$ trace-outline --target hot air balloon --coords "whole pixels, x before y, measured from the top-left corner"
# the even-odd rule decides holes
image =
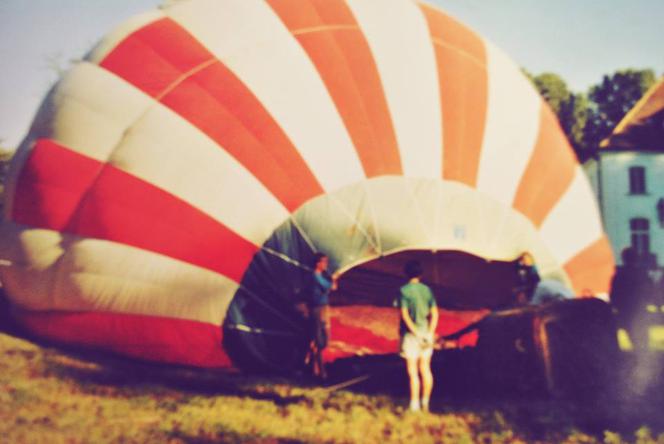
[[[552,113],[514,63],[502,51],[437,8],[411,0],[191,0],[170,2],[161,8],[130,19],[108,34],[61,78],[47,96],[14,159],[7,186],[2,234],[0,279],[15,308],[16,318],[34,334],[61,342],[108,350],[137,358],[204,367],[225,367],[255,363],[274,369],[292,368],[302,357],[307,344],[303,318],[295,306],[306,295],[312,255],[324,251],[341,277],[339,294],[333,296],[333,336],[327,359],[358,354],[396,352],[398,315],[392,304],[404,262],[419,258],[442,306],[451,311],[440,327],[448,331],[477,319],[477,311],[510,303],[511,262],[525,251],[532,253],[543,278],[598,294],[607,292],[614,262],[590,187]]]

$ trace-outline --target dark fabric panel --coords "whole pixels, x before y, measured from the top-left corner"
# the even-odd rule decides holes
[[[311,272],[308,268],[312,260],[314,253],[292,222],[288,221],[279,227],[254,258],[241,281],[241,288],[236,294],[229,308],[224,325],[224,347],[238,366],[255,370],[270,370],[285,371],[296,368],[302,364],[308,343],[308,323],[304,314],[298,307],[307,297]]]

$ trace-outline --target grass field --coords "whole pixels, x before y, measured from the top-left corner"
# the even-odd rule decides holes
[[[386,360],[363,358],[361,370],[369,379],[343,389],[335,389],[334,383],[348,379],[336,366],[337,381],[321,386],[299,379],[260,376],[144,363],[110,355],[64,348],[32,339],[13,323],[5,300],[0,297],[0,443],[264,443],[585,443],[664,443],[664,327],[651,328],[651,352],[640,357],[630,351],[622,351],[615,386],[623,388],[612,395],[572,401],[538,394],[488,393],[475,387],[462,360],[437,360],[444,366],[435,368],[438,377],[430,414],[405,412],[407,389],[404,370],[400,358]]]
[[[526,399],[437,397],[432,414],[416,414],[403,411],[405,401],[401,395],[387,395],[375,390],[371,394],[346,390],[332,390],[291,380],[151,365],[103,355],[82,356],[7,334],[0,334],[0,443],[184,443],[251,442],[260,443],[337,442],[380,443],[384,442],[517,443],[533,442],[570,443],[664,442],[664,432],[657,424],[637,423],[614,425],[593,416],[598,409],[543,398]]]

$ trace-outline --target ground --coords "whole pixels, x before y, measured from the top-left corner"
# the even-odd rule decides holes
[[[590,402],[557,398],[539,394],[487,393],[458,386],[453,376],[439,379],[431,414],[411,413],[404,411],[406,387],[398,360],[383,371],[375,371],[377,361],[366,361],[369,378],[347,388],[337,388],[334,381],[323,386],[298,378],[271,377],[167,366],[137,362],[114,356],[68,349],[34,340],[13,327],[10,319],[0,317],[0,443],[211,443],[242,442],[265,443],[356,443],[413,442],[488,443],[573,443],[664,442],[664,385],[661,380],[661,352],[654,351],[648,355],[658,373],[649,373],[641,386],[635,382],[640,374],[633,352],[623,351],[620,379],[628,382],[617,398],[597,398]],[[346,379],[340,366],[336,371],[341,382]]]

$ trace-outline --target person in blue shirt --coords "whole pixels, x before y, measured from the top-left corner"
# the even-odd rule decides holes
[[[407,284],[401,287],[400,292],[399,303],[401,318],[400,326],[401,346],[401,355],[406,361],[410,385],[410,410],[415,411],[422,409],[428,412],[430,396],[433,386],[433,376],[431,370],[431,361],[434,345],[434,336],[439,316],[437,306],[431,289],[420,281],[423,270],[421,264],[417,261],[410,261],[404,266],[404,271],[409,280]],[[420,386],[422,390],[420,398]]]
[[[312,277],[312,285],[309,303],[309,312],[311,332],[310,354],[308,358],[311,362],[314,376],[324,379],[327,377],[322,355],[323,351],[328,345],[330,334],[329,293],[337,289],[336,275],[331,277],[327,271],[329,263],[329,257],[322,253],[318,253],[314,256],[313,263],[314,267]]]

